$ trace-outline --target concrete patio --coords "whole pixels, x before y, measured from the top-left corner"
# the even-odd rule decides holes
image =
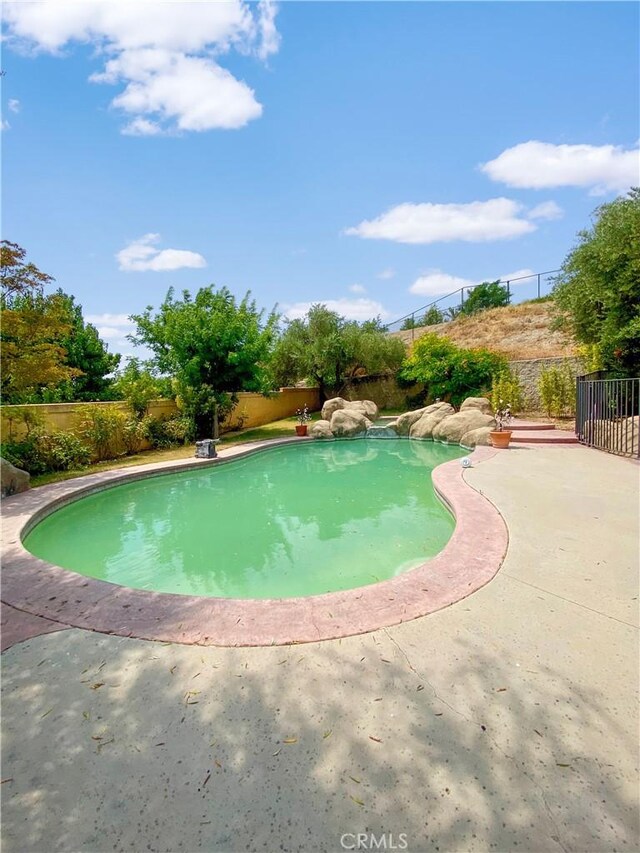
[[[638,851],[638,479],[639,465],[579,446],[519,446],[500,453],[464,473],[466,481],[493,501],[509,526],[508,555],[494,580],[468,598],[413,622],[350,638],[282,647],[236,649],[163,644],[69,629],[20,642],[2,655],[2,842],[4,851],[259,851],[338,851],[357,848],[357,833],[367,833],[366,850],[384,834],[386,849],[421,851]]]

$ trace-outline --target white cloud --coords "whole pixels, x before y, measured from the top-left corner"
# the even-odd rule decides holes
[[[388,280],[396,276],[396,270],[390,267],[387,267],[377,274],[377,278],[384,280]]]
[[[529,210],[527,214],[528,218],[532,219],[555,220],[560,219],[564,216],[564,211],[555,201],[547,201],[540,204]]]
[[[409,289],[410,293],[421,295],[442,295],[456,291],[463,287],[471,286],[478,283],[476,281],[467,279],[449,274],[437,269],[433,269],[428,271],[413,282]]]
[[[335,300],[319,300],[295,303],[284,307],[284,314],[290,319],[298,319],[304,317],[312,306],[319,303],[323,304],[330,310],[336,312],[347,319],[361,321],[372,319],[378,316],[384,319],[390,316],[388,311],[377,301],[362,298],[356,299],[342,298]]]
[[[528,268],[523,268],[505,274],[500,276],[500,282],[509,282],[514,285],[518,285],[531,283],[531,280],[524,280],[537,274],[534,271]],[[521,281],[517,279],[523,279]]]
[[[135,329],[134,323],[130,321],[127,314],[123,314],[103,313],[104,314],[89,314],[85,316],[85,321],[95,326],[100,337],[108,344],[111,351],[116,352],[133,351],[133,344],[127,339],[127,335],[131,334]]]
[[[483,242],[513,238],[536,230],[536,226],[520,216],[524,206],[508,198],[497,198],[482,202],[478,201],[464,204],[405,203],[394,207],[374,220],[364,221],[357,226],[347,229],[345,233],[367,239],[385,239],[403,243],[420,244],[457,241]]]
[[[352,292],[358,294],[362,294],[366,293],[366,289],[363,285],[356,283],[357,284],[350,285],[348,289]]]
[[[11,112],[18,113],[20,110],[20,101],[17,99],[9,99],[8,103],[8,107]]]
[[[0,128],[2,131],[6,131],[10,129],[11,127],[10,123],[7,120],[3,119],[2,120],[0,124]]]
[[[206,266],[206,260],[202,255],[188,250],[168,249],[160,250],[153,245],[160,241],[160,234],[149,233],[130,243],[116,254],[120,270],[125,272],[138,271],[166,271],[184,268],[200,268]]]
[[[122,130],[128,135],[139,135],[238,128],[261,115],[262,109],[251,88],[220,65],[219,57],[232,49],[264,59],[278,50],[280,38],[275,25],[276,6],[266,0],[255,5],[243,0],[230,0],[226,2],[150,3],[142,0],[95,0],[88,2],[67,2],[59,0],[37,0],[28,3],[10,2],[4,4],[4,16],[8,26],[8,43],[18,49],[57,54],[74,42],[94,44],[97,55],[106,57],[103,70],[89,77],[94,82],[125,85],[123,90],[111,103],[132,117]]]
[[[557,145],[533,140],[519,144],[504,151],[495,159],[482,165],[481,170],[491,178],[513,187],[537,189],[566,186],[589,187],[592,195],[611,191],[621,192],[640,182],[639,148],[625,150],[620,146],[609,145],[595,146],[584,144],[573,145],[563,144]]]
[[[452,293],[462,288],[472,287],[481,283],[497,280],[495,276],[486,276],[481,279],[472,280],[450,274],[437,269],[428,271],[417,278],[409,288],[409,292],[414,294],[432,296],[439,296]],[[501,282],[509,282],[513,285],[532,283],[526,280],[520,281],[514,281],[514,279],[522,279],[535,275],[534,271],[528,268],[522,268],[498,277]]]

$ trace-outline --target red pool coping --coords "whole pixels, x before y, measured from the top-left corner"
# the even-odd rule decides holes
[[[388,580],[355,589],[301,598],[256,600],[201,597],[136,590],[74,573],[36,558],[22,546],[22,537],[43,517],[65,503],[113,484],[210,465],[223,464],[278,445],[301,442],[299,438],[265,442],[242,448],[231,448],[216,460],[188,460],[109,471],[43,487],[6,499],[3,504],[3,535],[0,600],[15,609],[59,624],[59,628],[73,627],[126,637],[187,644],[230,646],[265,646],[313,642],[365,633],[421,617],[460,601],[489,582],[496,574],[507,552],[508,536],[506,525],[493,504],[465,482],[459,458],[438,466],[432,473],[435,490],[457,518],[455,529],[443,551],[419,567]],[[489,447],[479,447],[470,456],[476,465],[501,452]]]

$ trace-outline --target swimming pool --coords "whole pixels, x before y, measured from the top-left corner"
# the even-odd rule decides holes
[[[454,529],[454,519],[435,494],[431,480],[433,467],[466,454],[462,448],[400,439],[396,441],[313,442],[280,447],[224,464],[126,483],[80,498],[45,517],[25,536],[24,545],[32,554],[65,569],[130,588],[185,595],[259,599],[310,596],[350,589],[390,579],[424,563],[444,548]]]

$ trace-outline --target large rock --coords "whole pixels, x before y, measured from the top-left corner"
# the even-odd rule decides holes
[[[335,411],[331,418],[330,426],[332,434],[336,437],[353,437],[364,434],[373,423],[363,414],[357,410],[344,408]]]
[[[351,409],[362,412],[369,420],[374,421],[377,419],[379,412],[378,407],[375,402],[368,400],[358,400],[347,402],[344,408],[347,409]]]
[[[16,467],[4,458],[0,458],[0,492],[2,497],[25,491],[29,489],[30,474],[23,470]]]
[[[319,439],[328,439],[334,437],[331,428],[331,423],[327,420],[318,420],[312,425],[308,431],[308,433],[312,438]]]
[[[343,409],[348,402],[348,401],[340,397],[336,397],[330,399],[325,402],[322,408],[321,415],[322,419],[325,420],[330,421],[335,411]]]
[[[405,436],[409,434],[410,428],[424,415],[436,410],[440,404],[436,403],[413,411],[406,412],[398,417],[395,422],[396,434]]]
[[[490,446],[491,442],[489,436],[494,427],[488,426],[473,429],[464,434],[461,438],[459,443],[464,447],[470,449],[479,446],[486,445]]]
[[[449,443],[459,443],[463,435],[473,430],[483,427],[490,427],[494,429],[496,425],[495,419],[490,415],[482,413],[478,408],[470,407],[463,411],[450,415],[439,422],[433,430],[433,440]]]
[[[455,409],[448,403],[437,403],[427,408],[432,410],[424,413],[421,418],[412,425],[409,432],[410,437],[416,439],[431,439],[435,429],[443,419],[453,416]]]
[[[460,412],[465,411],[468,409],[476,409],[485,414],[493,415],[493,410],[490,402],[487,398],[481,397],[469,397],[464,400],[460,407]]]

